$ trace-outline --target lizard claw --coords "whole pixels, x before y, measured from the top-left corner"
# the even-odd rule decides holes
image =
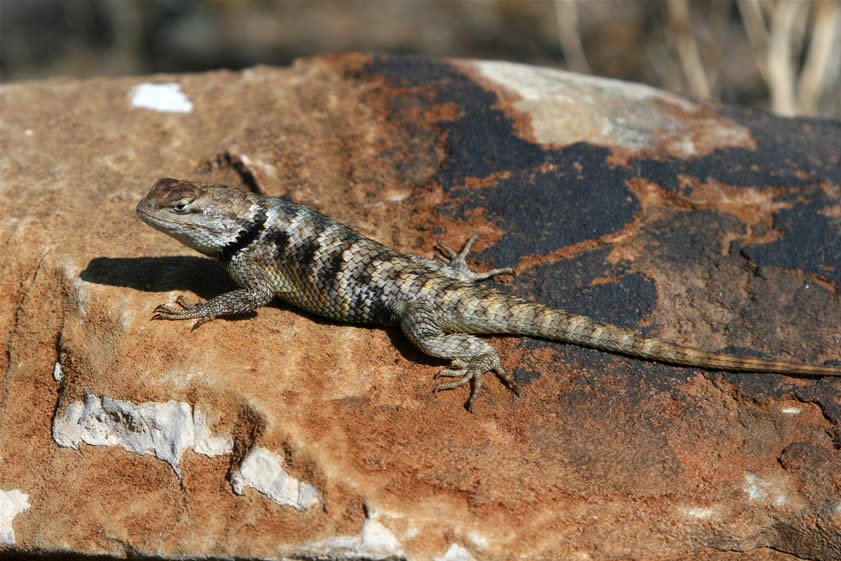
[[[184,309],[189,310],[194,307],[193,306],[193,305],[189,303],[187,299],[183,295],[179,295],[176,299],[176,303]]]
[[[456,252],[444,244],[439,242],[436,247],[443,256],[448,258],[443,261],[446,265],[445,269],[449,269],[448,276],[464,281],[473,282],[488,279],[499,275],[508,274],[514,275],[515,271],[512,267],[498,268],[483,272],[476,272],[472,270],[466,262],[466,258],[470,251],[473,245],[479,238],[478,234],[474,234],[469,237],[460,250]]]
[[[445,377],[460,378],[452,382],[439,384],[433,389],[433,393],[458,388],[470,382],[471,386],[470,396],[465,404],[465,409],[472,412],[473,404],[480,391],[482,375],[488,371],[492,371],[519,397],[520,395],[518,385],[514,376],[508,374],[499,363],[498,357],[485,355],[473,359],[468,363],[461,359],[452,360],[451,367],[440,370],[433,378]]]
[[[154,309],[152,319],[175,319],[182,311],[171,306],[167,304],[161,304]]]
[[[518,397],[520,397],[520,393],[518,384],[515,377],[509,374],[500,366],[493,370],[497,375],[514,394]]]
[[[176,299],[176,303],[180,308],[180,309],[168,304],[163,304],[159,305],[154,309],[152,319],[185,319],[189,317],[188,313],[194,306],[189,303],[183,295],[179,295]]]
[[[479,234],[472,234],[466,241],[459,252],[456,252],[442,242],[437,243],[436,247],[450,262],[459,261],[464,262],[466,257],[469,253],[472,246],[479,237]]]
[[[203,316],[196,321],[191,328],[191,331],[194,331],[199,327],[205,323],[215,318],[212,316]]]
[[[444,263],[448,263],[458,255],[449,247],[442,242],[438,242],[435,247],[442,255],[436,258]]]
[[[481,381],[482,373],[476,370],[463,368],[458,370],[443,369],[436,374],[435,378],[442,376],[447,377],[459,377],[459,379],[453,382],[440,384],[433,389],[433,394],[440,391],[454,389],[462,386],[470,382],[472,383],[470,395],[464,407],[468,411],[472,411],[472,406],[481,386]]]

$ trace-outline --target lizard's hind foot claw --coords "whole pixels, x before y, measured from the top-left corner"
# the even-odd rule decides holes
[[[471,384],[471,391],[465,407],[468,411],[472,411],[473,404],[481,389],[482,375],[486,372],[494,372],[519,398],[519,389],[515,378],[507,373],[499,363],[499,356],[484,355],[471,359],[469,363],[461,359],[452,360],[451,367],[440,370],[433,378],[446,377],[459,379],[452,382],[439,384],[433,389],[433,393],[457,388],[466,385],[469,381]]]

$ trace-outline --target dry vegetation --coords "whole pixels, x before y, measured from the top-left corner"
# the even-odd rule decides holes
[[[347,51],[410,53],[501,59],[553,66],[649,84],[698,97],[766,108],[785,115],[841,117],[841,0],[211,0],[128,1],[100,0],[32,0],[0,0],[0,79],[9,80],[57,75],[83,76],[195,71],[218,67],[241,68],[258,63],[287,64],[296,57],[319,53]]]

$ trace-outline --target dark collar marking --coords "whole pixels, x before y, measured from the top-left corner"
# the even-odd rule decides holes
[[[260,203],[253,221],[246,227],[239,232],[236,239],[223,247],[220,251],[220,258],[223,263],[227,263],[234,255],[257,239],[262,231],[267,219],[267,211],[263,205]]]
[[[272,253],[274,259],[279,261],[286,259],[286,255],[289,249],[290,234],[284,230],[268,231],[264,239],[269,243],[274,245]]]

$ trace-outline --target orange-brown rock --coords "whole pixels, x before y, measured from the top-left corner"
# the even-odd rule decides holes
[[[472,415],[462,408],[467,392],[430,393],[439,364],[413,348],[397,330],[334,324],[277,304],[241,320],[215,320],[192,332],[188,323],[149,321],[153,308],[176,297],[207,298],[232,287],[221,268],[142,224],[133,216],[136,203],[161,175],[229,183],[306,203],[402,251],[429,255],[438,241],[457,247],[472,231],[482,234],[475,263],[518,269],[503,290],[697,347],[820,363],[841,359],[841,164],[841,126],[834,122],[782,119],[757,111],[700,103],[642,86],[498,62],[350,55],[303,60],[289,68],[103,80],[54,80],[0,86],[0,341],[0,550],[8,553],[322,559],[509,559],[762,561],[841,559],[841,380],[736,374],[666,366],[553,343],[506,337],[490,338],[523,388],[519,398],[489,376]]]

